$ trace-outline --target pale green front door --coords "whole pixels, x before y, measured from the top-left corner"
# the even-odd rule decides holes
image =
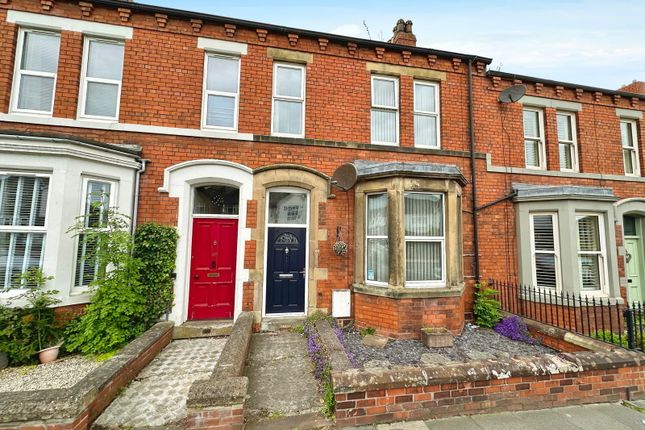
[[[628,299],[630,302],[643,300],[642,283],[643,283],[642,276],[642,257],[640,247],[640,239],[636,238],[625,239],[626,257],[627,266],[626,269],[628,280]]]

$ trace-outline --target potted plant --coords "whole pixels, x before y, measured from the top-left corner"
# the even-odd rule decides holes
[[[21,287],[28,289],[21,297],[25,299],[29,304],[29,317],[37,340],[39,360],[43,364],[56,360],[63,342],[58,340],[58,331],[56,327],[54,313],[49,307],[61,301],[54,296],[59,292],[56,290],[44,290],[45,284],[54,277],[46,276],[39,267],[31,267],[20,276]]]
[[[454,342],[453,335],[448,329],[444,328],[439,328],[425,327],[421,329],[422,336],[422,340],[425,346],[429,348],[435,348],[452,347]]]

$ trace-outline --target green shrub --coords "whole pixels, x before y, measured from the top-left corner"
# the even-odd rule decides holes
[[[367,327],[363,328],[360,328],[359,332],[362,337],[364,337],[368,335],[375,335],[376,331],[376,329],[372,327]]]
[[[99,228],[86,228],[85,217],[80,217],[78,222],[68,230],[76,235],[81,235],[91,243],[95,243],[89,258],[96,258],[99,268],[96,279],[90,285],[94,292],[91,303],[84,314],[71,322],[66,331],[66,347],[68,351],[79,351],[85,354],[103,354],[120,347],[144,332],[147,328],[141,317],[146,309],[146,296],[140,281],[141,262],[132,255],[132,237],[129,231],[130,222],[129,218],[110,209]]]
[[[490,328],[494,327],[501,319],[500,302],[494,298],[497,296],[498,292],[492,289],[488,288],[486,282],[475,284],[475,300],[473,309],[475,318],[475,323],[481,327]]]
[[[619,333],[614,333],[609,330],[599,330],[592,333],[591,337],[595,339],[601,340],[610,343],[626,348],[628,348],[627,332],[623,333],[619,336]]]
[[[152,326],[165,313],[171,310],[173,299],[173,282],[172,275],[175,269],[176,252],[178,236],[176,228],[153,223],[146,223],[139,226],[136,231],[135,236],[133,256],[141,261],[140,274],[140,280],[147,310],[141,315],[143,325],[147,327]]]

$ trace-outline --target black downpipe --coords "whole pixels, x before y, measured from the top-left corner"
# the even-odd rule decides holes
[[[479,252],[478,235],[477,200],[476,172],[475,159],[475,142],[474,119],[474,99],[473,90],[472,65],[475,58],[468,59],[468,95],[469,101],[468,105],[469,109],[469,122],[470,144],[470,160],[471,180],[472,188],[471,192],[472,200],[473,232],[474,263],[475,273],[475,281],[480,282],[480,267]]]

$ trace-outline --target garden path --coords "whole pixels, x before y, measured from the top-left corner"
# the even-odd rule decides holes
[[[177,423],[187,416],[186,401],[190,387],[195,380],[208,379],[216,364],[220,354],[226,342],[226,337],[218,338],[203,338],[184,340],[175,340],[162,351],[130,384],[112,403],[94,423],[94,429],[137,428],[168,426]]]
[[[274,333],[270,332],[254,334],[252,338],[246,374],[249,379],[249,397],[245,406],[245,411],[249,421],[246,428],[250,430],[254,429],[317,428],[324,428],[328,426],[327,421],[319,414],[322,404],[317,382],[313,375],[305,338],[300,334],[284,331]]]

